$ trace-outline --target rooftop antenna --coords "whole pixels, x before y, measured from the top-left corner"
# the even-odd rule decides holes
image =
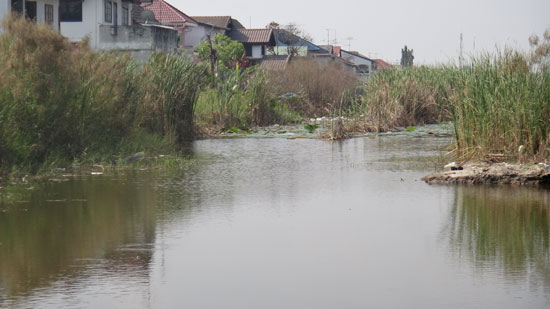
[[[330,30],[332,29],[328,28],[326,29],[327,33],[327,45],[330,45]]]
[[[253,17],[249,16],[249,28],[252,28],[252,18]]]
[[[352,37],[347,37],[346,39],[348,42],[348,50],[351,50],[351,41],[355,39]]]

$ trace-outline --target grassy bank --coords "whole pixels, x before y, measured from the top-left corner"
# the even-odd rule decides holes
[[[153,153],[162,152],[173,154],[184,141],[193,138],[193,109],[202,85],[207,77],[207,69],[181,57],[156,54],[143,66],[136,64],[128,55],[95,53],[86,46],[85,42],[76,48],[49,27],[10,17],[4,21],[3,26],[6,31],[0,37],[0,172],[2,177],[12,174],[35,173],[69,165],[75,162],[91,164],[104,161],[115,162],[117,158],[137,152],[147,151]]]
[[[362,110],[367,114],[367,120],[381,131],[396,126],[405,126],[446,121],[450,120],[454,122],[456,136],[455,145],[455,154],[460,160],[487,159],[531,161],[548,160],[550,154],[550,72],[547,67],[530,62],[530,58],[517,52],[507,50],[474,58],[469,66],[462,68],[454,66],[426,67],[386,70],[379,73],[364,86],[366,94]]]

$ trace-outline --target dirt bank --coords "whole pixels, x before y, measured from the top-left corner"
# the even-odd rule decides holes
[[[523,185],[546,185],[550,184],[550,164],[546,163],[528,164],[519,164],[497,163],[493,164],[485,163],[470,163],[463,166],[460,166],[461,170],[449,170],[432,174],[421,179],[429,184],[500,184]]]

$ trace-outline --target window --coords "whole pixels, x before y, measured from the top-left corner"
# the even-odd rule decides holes
[[[59,16],[61,22],[82,22],[82,0],[61,0],[59,6],[60,18]]]
[[[113,2],[113,23],[116,27],[118,24],[118,4],[115,2]]]
[[[110,23],[112,23],[112,2],[110,1],[105,1],[104,17],[104,21]]]
[[[53,5],[47,4],[45,4],[45,23],[49,25],[53,25],[54,17],[54,9]]]
[[[11,7],[13,12],[18,12],[16,13],[22,14],[23,12],[23,0],[11,0]]]
[[[123,4],[122,7],[122,21],[121,19],[122,25],[129,25],[129,11],[128,6]]]
[[[30,20],[32,21],[36,21],[37,17],[37,3],[34,1],[25,1],[25,17]]]

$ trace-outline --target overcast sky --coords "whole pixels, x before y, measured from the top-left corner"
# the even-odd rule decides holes
[[[317,44],[325,44],[327,40],[327,29],[330,29],[330,40],[337,39],[339,45],[348,50],[349,41],[345,38],[351,38],[351,48],[373,58],[381,58],[391,62],[399,61],[402,47],[406,45],[414,50],[415,63],[431,64],[457,60],[460,43],[460,33],[463,33],[464,51],[468,55],[474,51],[495,50],[495,46],[503,47],[508,46],[528,50],[528,36],[534,33],[541,35],[545,29],[550,28],[550,0],[525,0],[521,1],[503,0],[407,0],[318,1],[279,0],[275,1],[249,0],[216,0],[200,1],[166,0],[188,15],[230,15],[237,19],[246,27],[263,28],[271,21],[276,21],[281,24],[296,23],[312,36]]]

